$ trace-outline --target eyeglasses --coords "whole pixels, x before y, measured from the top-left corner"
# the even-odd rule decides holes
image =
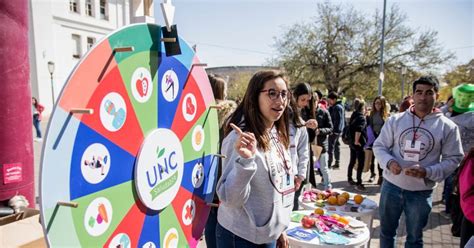
[[[262,90],[259,92],[267,92],[268,97],[272,100],[277,100],[281,95],[282,100],[285,101],[287,100],[290,94],[291,93],[285,90],[281,91],[280,91],[273,89],[269,89],[267,90]]]

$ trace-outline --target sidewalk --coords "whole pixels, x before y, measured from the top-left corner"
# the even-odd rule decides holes
[[[424,241],[424,247],[429,248],[441,247],[446,248],[459,248],[460,239],[452,236],[450,231],[451,225],[451,220],[439,214],[444,210],[444,205],[441,200],[442,196],[443,184],[441,183],[436,188],[433,195],[433,207],[428,224],[425,228],[423,237]],[[341,168],[338,170],[330,170],[333,188],[354,193],[360,193],[347,183],[347,166],[349,162],[350,153],[348,145],[341,144]],[[363,177],[367,191],[363,194],[378,203],[380,198],[379,186],[374,183],[367,183],[371,173],[364,173]],[[34,150],[36,195],[38,196],[39,177],[42,142],[34,142]],[[369,247],[380,247],[379,241],[380,225],[378,210],[374,218],[372,237]],[[406,236],[405,225],[405,219],[402,217],[398,231],[397,247],[403,247]],[[41,122],[42,131],[44,136],[47,125],[47,120]],[[202,240],[197,247],[206,247]],[[317,176],[317,181],[321,182],[321,177]],[[317,187],[322,189],[322,186]],[[355,176],[355,171],[353,175]]]

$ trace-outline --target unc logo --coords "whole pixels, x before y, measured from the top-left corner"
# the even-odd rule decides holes
[[[153,210],[161,210],[170,204],[175,197],[180,187],[182,179],[184,167],[183,168],[184,161],[182,148],[179,140],[173,132],[167,129],[157,129],[147,136],[142,146],[138,156],[135,171],[135,185],[140,199],[144,205]]]

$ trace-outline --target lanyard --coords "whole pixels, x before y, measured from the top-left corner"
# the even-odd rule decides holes
[[[282,170],[282,166],[285,171],[286,176],[286,180],[290,180],[289,175],[290,177],[290,171],[291,167],[288,164],[285,158],[284,152],[278,139],[278,138],[271,134],[270,137],[272,141],[272,145],[275,147],[278,158],[283,161],[277,165],[275,163],[275,158],[272,157],[273,151],[272,153],[273,148],[271,148],[269,154],[268,151],[265,155],[268,167],[269,167],[268,173],[269,179],[272,185],[278,193],[283,194],[286,192],[283,187],[281,190],[275,183],[273,177],[277,176],[278,178]],[[282,185],[285,181],[284,176],[280,179],[284,181],[281,182]],[[275,173],[275,170],[279,171],[277,172],[279,173]]]
[[[412,148],[415,146],[416,134],[422,123],[424,119],[424,118],[421,119],[418,125],[418,127],[417,125],[415,129],[415,117],[414,112],[412,117],[413,123],[413,128],[414,130],[412,142],[411,144]]]
[[[291,166],[289,166],[285,157],[285,154],[278,136],[275,136],[272,131],[270,134],[272,143],[276,147],[278,156],[283,162],[283,167],[286,173],[286,174],[290,174],[290,172]],[[282,167],[281,165],[280,167]]]

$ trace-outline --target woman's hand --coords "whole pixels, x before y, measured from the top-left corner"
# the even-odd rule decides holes
[[[314,119],[310,119],[307,121],[306,122],[305,126],[308,128],[315,130],[318,128],[318,122]]]
[[[235,124],[231,123],[230,126],[239,134],[239,138],[235,141],[234,147],[238,153],[241,157],[246,159],[251,158],[255,155],[257,147],[257,144],[256,139],[253,133],[248,132],[244,132],[238,127]]]
[[[289,242],[288,237],[287,237],[285,232],[283,232],[280,236],[277,241],[277,243],[276,247],[279,248],[288,248],[289,246]]]

